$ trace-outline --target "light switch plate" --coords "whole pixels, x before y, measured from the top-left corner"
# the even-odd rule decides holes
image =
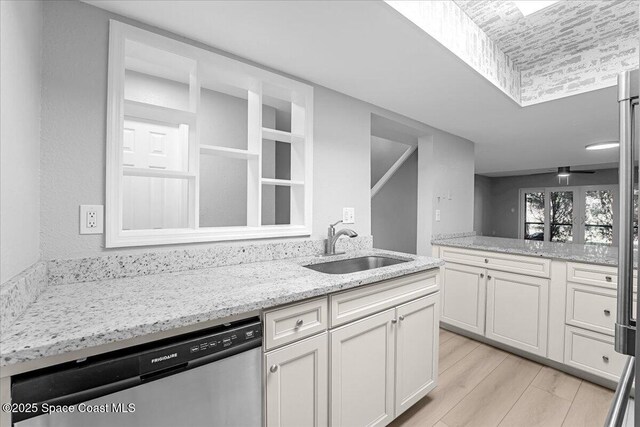
[[[80,218],[79,222],[80,228],[80,234],[103,234],[104,230],[104,209],[103,205],[80,205]]]
[[[344,209],[343,207],[343,218],[342,220],[344,224],[351,224],[355,223],[355,209],[353,208],[349,208],[345,207]]]
[[[441,219],[441,211],[438,209],[436,209],[435,212],[435,221],[439,222]]]

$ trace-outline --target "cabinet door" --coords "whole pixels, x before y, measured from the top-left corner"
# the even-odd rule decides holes
[[[548,302],[549,280],[545,279],[509,273],[487,270],[487,316],[486,337],[535,354],[546,357],[547,347]]]
[[[286,426],[295,427],[303,427],[312,426],[319,427],[327,425],[328,413],[328,338],[326,333],[298,342],[270,352],[265,355],[266,389],[266,427]]]
[[[442,269],[442,321],[477,334],[484,335],[485,321],[486,282],[485,269],[459,264],[447,262]]]
[[[330,332],[331,354],[331,387],[330,402],[332,427],[383,426],[389,423],[394,417],[394,377],[395,335],[395,308],[394,308],[352,323]]]
[[[417,402],[436,386],[438,369],[439,315],[439,294],[436,293],[397,307],[396,354],[396,376],[395,401],[396,417]]]

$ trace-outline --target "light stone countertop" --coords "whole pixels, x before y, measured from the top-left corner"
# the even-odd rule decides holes
[[[577,262],[615,266],[618,264],[618,248],[604,245],[591,245],[536,241],[520,239],[492,237],[486,236],[468,236],[452,238],[433,240],[431,245],[455,247],[495,252],[542,257],[546,258]]]
[[[231,316],[302,300],[438,267],[444,264],[440,259],[372,249],[330,257],[304,257],[153,275],[48,286],[45,290],[5,332],[0,339],[0,367],[70,352]],[[380,255],[409,260],[405,263],[350,274],[338,275],[320,273],[303,267],[303,265],[369,255]]]

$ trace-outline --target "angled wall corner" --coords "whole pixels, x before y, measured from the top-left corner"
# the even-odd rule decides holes
[[[451,1],[397,1],[387,0],[386,3],[415,24],[479,73],[516,102],[520,103],[521,90],[520,85],[520,70],[511,60],[489,37],[481,28],[466,15],[458,5]]]

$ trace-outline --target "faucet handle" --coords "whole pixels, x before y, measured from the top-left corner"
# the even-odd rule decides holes
[[[343,222],[343,220],[340,220],[334,223],[329,225],[332,228],[339,224]]]

